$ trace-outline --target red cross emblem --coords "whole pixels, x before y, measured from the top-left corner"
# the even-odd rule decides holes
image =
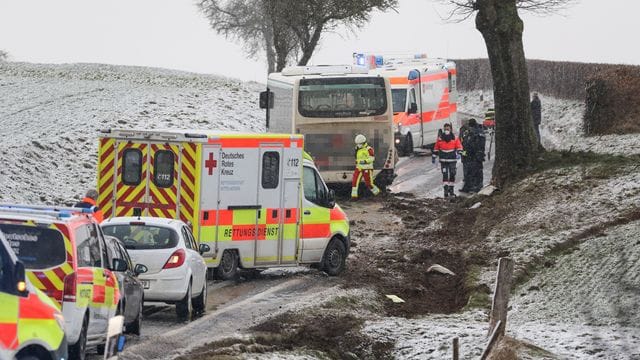
[[[208,175],[213,175],[213,169],[217,167],[217,160],[214,159],[213,153],[209,153],[209,157],[205,162],[205,166],[208,170]]]

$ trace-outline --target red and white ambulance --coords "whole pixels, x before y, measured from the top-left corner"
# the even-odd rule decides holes
[[[375,55],[354,53],[354,64],[368,68],[370,74],[377,74],[389,79],[391,85],[394,120],[394,139],[396,148],[400,156],[405,156],[413,153],[415,149],[430,149],[435,143],[439,129],[446,123],[451,123],[455,129],[459,128],[457,113],[456,65],[453,61],[436,58],[427,58],[425,54],[411,55]]]

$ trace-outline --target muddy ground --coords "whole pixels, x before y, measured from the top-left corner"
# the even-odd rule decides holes
[[[489,309],[493,275],[498,258],[508,256],[516,259],[513,332],[536,344],[513,340],[514,345],[504,351],[506,358],[557,358],[536,345],[550,346],[564,357],[624,359],[635,356],[628,350],[639,344],[639,329],[630,323],[638,317],[630,312],[618,321],[607,313],[606,296],[620,297],[618,308],[633,309],[633,295],[618,291],[612,296],[605,277],[592,281],[591,295],[600,300],[582,309],[589,296],[573,299],[573,309],[565,307],[566,299],[580,293],[581,285],[572,283],[582,275],[579,270],[566,265],[580,248],[596,242],[599,257],[613,256],[629,245],[614,239],[611,249],[598,240],[610,228],[622,228],[626,237],[634,238],[639,232],[637,201],[639,197],[637,158],[615,158],[586,154],[548,153],[531,176],[512,187],[489,197],[478,196],[451,201],[415,197],[407,193],[390,194],[374,199],[341,202],[351,221],[353,245],[346,272],[338,278],[329,278],[328,293],[319,303],[308,306],[301,305],[260,321],[247,332],[213,341],[191,350],[184,358],[211,359],[272,359],[285,357],[299,359],[442,358],[451,351],[438,337],[461,335],[467,356],[480,354],[484,342],[486,314]],[[549,292],[536,276],[555,270],[555,277],[562,280]],[[599,322],[584,323],[575,309],[598,313]],[[610,338],[622,344],[607,353],[597,338]],[[453,271],[454,276],[426,272],[435,263]],[[638,286],[638,277],[618,268],[621,280]],[[624,184],[612,198],[609,194],[613,183]],[[395,303],[385,296],[394,294],[405,302]],[[406,337],[423,338],[422,343],[413,343]],[[565,331],[581,333],[574,336],[561,336]],[[567,314],[561,323],[555,322],[559,314]],[[555,347],[553,338],[563,338]],[[461,326],[455,331],[456,318]],[[470,208],[480,201],[480,208]]]
[[[464,217],[456,212],[465,201],[450,202],[439,199],[416,199],[410,194],[388,194],[383,197],[342,203],[350,218],[352,235],[352,249],[347,264],[347,271],[337,279],[334,285],[348,292],[323,303],[320,307],[286,312],[269,319],[253,327],[249,336],[222,339],[195,349],[183,358],[209,359],[250,358],[276,356],[343,359],[362,358],[392,358],[393,341],[369,338],[361,332],[365,320],[383,317],[395,317],[412,318],[431,313],[448,314],[458,312],[468,304],[470,295],[478,290],[469,281],[469,268],[491,262],[485,249],[470,250],[466,245],[473,243],[474,237],[467,239],[471,224],[466,227]],[[428,230],[433,221],[449,213],[457,220],[452,229]],[[438,264],[452,271],[455,275],[446,275],[436,272],[426,272],[430,265]],[[405,302],[395,303],[385,295],[395,295]],[[363,288],[368,290],[365,294],[357,293]],[[489,288],[480,291],[488,295]]]

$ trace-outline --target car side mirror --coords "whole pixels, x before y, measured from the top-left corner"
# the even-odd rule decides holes
[[[327,199],[327,205],[331,208],[332,208],[336,205],[335,196],[335,192],[333,189],[329,189]]]
[[[112,265],[111,270],[117,272],[124,272],[128,270],[128,266],[126,262],[123,259],[115,258],[112,261]]]
[[[259,103],[259,107],[262,109],[273,108],[274,101],[273,92],[267,89],[267,90],[260,93]]]
[[[148,270],[148,269],[145,265],[141,264],[136,264],[134,268],[134,271],[135,275],[139,275],[147,272]]]
[[[26,280],[26,271],[24,265],[19,261],[15,263],[14,274],[14,283],[16,287],[16,291],[17,295],[24,297],[28,297],[28,292]]]
[[[418,110],[417,108],[417,104],[415,103],[411,103],[407,112],[409,114],[416,114]]]
[[[211,251],[211,249],[209,245],[205,244],[200,244],[199,247],[199,251],[201,255],[210,251]]]

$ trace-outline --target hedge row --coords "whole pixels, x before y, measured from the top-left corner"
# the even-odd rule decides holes
[[[640,68],[639,66],[605,64],[551,61],[539,60],[527,60],[531,91],[536,91],[558,98],[578,100],[583,101],[586,95],[586,85],[591,76],[615,69],[628,69],[632,71]],[[462,59],[455,60],[459,76],[457,81],[459,91],[466,91],[492,88],[491,74],[488,59]]]

